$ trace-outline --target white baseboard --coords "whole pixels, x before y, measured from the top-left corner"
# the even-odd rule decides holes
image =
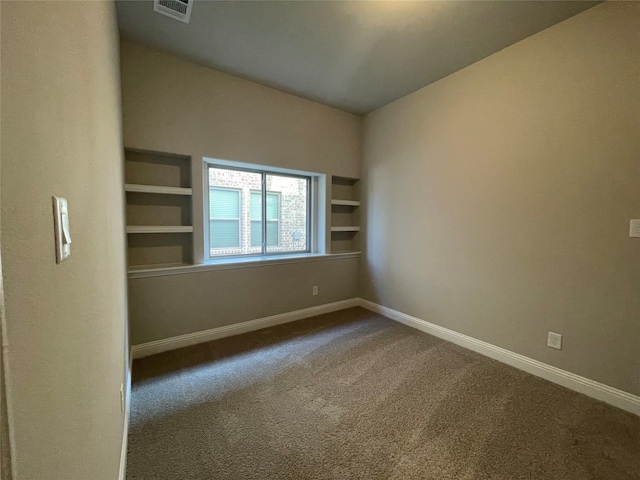
[[[453,343],[524,371],[570,389],[640,416],[640,397],[589,379],[555,367],[491,344],[431,323],[426,321],[384,306],[360,298],[357,302],[359,306],[383,315],[391,319]]]
[[[140,358],[167,351],[240,334],[319,315],[358,306],[359,298],[349,299],[270,316],[244,322],[164,339],[132,346],[132,358]]]
[[[448,329],[384,306],[359,298],[349,299],[230,325],[133,346],[131,354],[132,358],[139,358],[171,350],[257,330],[306,318],[358,306],[362,307],[437,337],[451,342],[539,377],[640,416],[640,397],[558,368],[463,334]],[[123,442],[123,458],[126,457],[126,438]],[[126,418],[128,423],[128,397]]]

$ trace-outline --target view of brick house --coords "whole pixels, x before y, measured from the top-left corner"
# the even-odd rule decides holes
[[[209,169],[210,243],[210,256],[261,254],[263,240],[262,173],[256,172],[226,169],[216,167]],[[270,174],[265,174],[266,194],[266,253],[304,251],[308,250],[307,235],[309,185],[307,178]]]

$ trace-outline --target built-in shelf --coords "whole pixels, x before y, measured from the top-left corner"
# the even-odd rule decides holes
[[[192,188],[172,187],[151,185],[131,184],[125,184],[125,192],[148,193],[160,194],[179,195],[192,195]]]
[[[124,189],[126,193],[126,204],[128,256],[128,266],[130,270],[163,268],[193,264],[193,195],[190,157],[179,154],[149,151],[132,148],[125,148],[124,177]]]
[[[346,200],[332,199],[331,202],[332,205],[347,206],[357,207],[361,205],[359,201],[350,200]]]
[[[360,227],[358,226],[332,226],[331,229],[332,232],[355,232],[360,231]]]
[[[184,263],[172,263],[168,264],[143,265],[130,266],[128,270],[129,273],[136,272],[142,272],[162,270],[184,267],[192,266],[194,264]]]
[[[193,226],[126,226],[126,232],[130,234],[146,234],[169,233],[189,233],[193,232]]]
[[[331,179],[330,216],[330,229],[329,250],[331,253],[344,252],[358,252],[360,249],[360,208],[361,204],[360,199],[360,195],[359,180],[355,178],[343,177],[333,175]]]

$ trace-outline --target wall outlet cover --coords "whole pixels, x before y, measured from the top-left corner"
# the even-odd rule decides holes
[[[552,348],[560,350],[562,349],[562,335],[557,333],[552,332],[548,332],[548,340],[547,345]]]

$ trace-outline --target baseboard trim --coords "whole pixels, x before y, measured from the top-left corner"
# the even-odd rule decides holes
[[[358,305],[362,307],[429,334],[453,343],[552,382],[637,415],[640,416],[640,397],[558,368],[477,339],[431,323],[421,319],[361,298],[358,298]]]
[[[567,388],[640,416],[640,397],[516,353],[511,351],[437,325],[421,319],[361,298],[354,298],[256,319],[240,323],[132,346],[131,359],[144,357],[167,351],[244,333],[358,306],[383,315],[391,319],[453,343]],[[123,450],[121,466],[121,480],[126,462],[126,436],[123,440]],[[128,425],[129,396],[127,394],[127,410],[125,416],[126,425]]]
[[[256,319],[235,324],[169,338],[132,346],[132,358],[140,358],[167,351],[240,334],[319,315],[333,312],[357,306],[360,301],[356,298],[344,300],[284,313]]]

